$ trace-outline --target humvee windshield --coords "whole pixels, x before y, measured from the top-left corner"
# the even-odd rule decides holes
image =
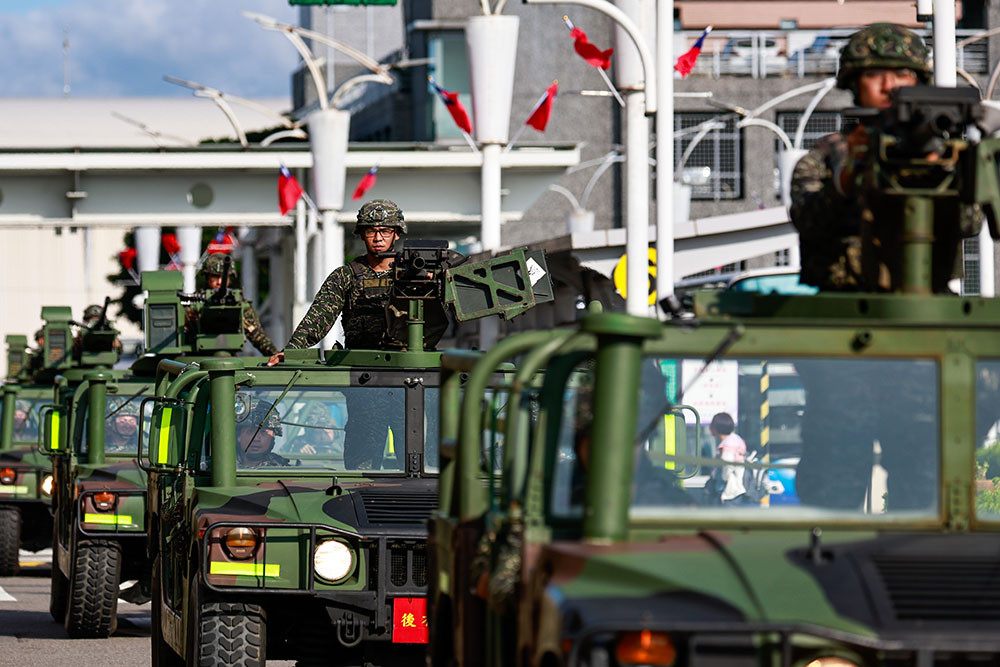
[[[13,427],[13,443],[35,443],[38,439],[38,431],[40,420],[40,411],[42,406],[51,403],[51,399],[39,398],[24,399],[20,398],[15,401],[15,409]]]
[[[141,421],[144,441],[148,438],[153,405],[150,401],[142,402],[149,394],[145,392],[132,395],[108,395],[105,400],[105,450],[106,454],[136,455],[138,446],[138,430]],[[86,455],[88,448],[87,444],[86,425],[89,416],[89,402],[83,401],[81,405],[83,418],[79,420],[74,436],[77,442],[77,451]],[[140,419],[140,409],[142,414]]]
[[[648,358],[644,361],[632,499],[633,517],[656,517],[688,510],[773,518],[773,514],[810,516],[830,512],[860,515],[937,514],[939,501],[939,374],[936,362],[916,359],[747,358],[719,360],[706,367],[702,358]],[[586,405],[593,393],[581,388],[577,400],[565,402],[563,438],[556,475],[554,510],[578,511],[585,486],[589,426],[580,423],[593,418]]]
[[[403,472],[405,457],[405,388],[400,387],[296,387],[286,393],[283,387],[242,387],[236,395],[237,468],[244,471],[295,467],[345,471],[364,471]],[[437,443],[425,443],[425,470],[435,470],[437,465]],[[436,405],[436,390],[428,403]]]

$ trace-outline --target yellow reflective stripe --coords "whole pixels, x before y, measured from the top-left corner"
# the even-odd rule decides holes
[[[58,411],[52,411],[51,432],[51,436],[52,440],[51,449],[57,451],[60,447],[60,415]]]
[[[30,491],[27,486],[0,485],[0,493],[26,494]]]
[[[666,469],[673,470],[676,465],[674,459],[676,452],[676,428],[675,415],[671,414],[664,414],[664,429],[665,453],[668,458],[664,465]]]
[[[280,564],[240,563],[212,561],[210,564],[210,574],[217,575],[227,575],[265,577],[278,577],[280,572]]]
[[[166,464],[169,447],[169,432],[171,423],[172,411],[171,407],[165,407],[162,412],[158,435],[157,452],[157,463],[162,464]]]
[[[395,455],[394,442],[394,435],[390,426],[388,429],[387,441],[388,445],[388,455]]]
[[[132,525],[132,517],[129,515],[105,514],[99,514],[85,513],[84,518],[84,523],[111,525]]]

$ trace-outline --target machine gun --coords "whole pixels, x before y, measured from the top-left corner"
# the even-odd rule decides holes
[[[974,90],[917,86],[897,88],[892,94],[892,104],[889,109],[858,114],[871,133],[869,148],[859,168],[861,200],[873,211],[872,221],[862,224],[862,268],[871,285],[877,282],[880,269],[888,269],[892,289],[915,294],[944,291],[962,238],[978,233],[977,207],[986,215],[993,238],[1000,238],[997,221],[1000,210],[1000,179],[996,161],[1000,154],[1000,138],[975,139],[976,134],[990,132],[987,111]]]
[[[98,319],[89,327],[81,327],[78,334],[78,338],[74,341],[74,355],[77,361],[83,366],[93,367],[104,366],[113,366],[118,359],[118,344],[116,343],[119,333],[110,323],[107,314],[111,298],[106,296],[101,313]]]
[[[453,308],[456,321],[466,321],[492,315],[510,319],[543,302],[553,300],[553,289],[548,273],[543,252],[520,249],[486,260],[471,263],[466,256],[449,249],[446,241],[405,241],[401,252],[385,254],[393,258],[393,280],[388,311],[387,345],[416,351],[433,348],[448,327],[448,306]]]
[[[223,264],[222,274],[220,287],[215,290],[211,297],[207,300],[206,305],[213,307],[220,306],[233,306],[239,303],[235,295],[229,286],[230,273],[232,264],[232,256],[226,255]]]

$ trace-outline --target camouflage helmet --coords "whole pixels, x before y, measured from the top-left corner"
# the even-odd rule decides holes
[[[107,412],[108,418],[114,418],[120,416],[133,416],[138,418],[139,412],[140,400],[132,397],[124,397],[120,398],[114,398],[108,401]]]
[[[873,68],[896,69],[909,69],[915,72],[920,83],[926,84],[930,82],[932,71],[928,63],[928,50],[919,36],[903,26],[889,23],[873,24],[854,33],[841,51],[837,82],[838,88],[852,91],[857,99],[857,77],[863,70]]]
[[[259,424],[261,430],[268,428],[274,431],[275,436],[282,436],[281,415],[271,402],[263,400],[254,400],[249,395],[239,392],[236,396],[235,414],[237,423],[240,427],[257,429]]]
[[[336,426],[336,422],[325,405],[317,405],[310,410],[305,419],[305,424],[309,426],[332,428]]]
[[[103,309],[100,305],[92,304],[87,307],[84,311],[83,316],[84,321],[96,320],[101,317]]]
[[[223,253],[215,253],[209,255],[204,261],[200,270],[201,274],[206,276],[213,275],[221,276],[223,274],[225,259],[227,255]],[[230,279],[236,278],[235,261],[230,266]]]
[[[27,414],[31,412],[31,404],[29,400],[23,399],[17,399],[15,402],[15,412],[23,412]]]
[[[354,233],[359,236],[365,227],[393,227],[401,234],[405,234],[407,230],[402,211],[396,203],[386,199],[368,201],[358,211]]]
[[[44,339],[45,335],[45,331],[44,328],[39,328],[34,334],[33,338],[36,342],[40,339]]]

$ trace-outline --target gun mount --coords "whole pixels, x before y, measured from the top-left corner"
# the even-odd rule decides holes
[[[523,248],[485,261],[469,262],[467,257],[447,248],[447,241],[406,241],[401,252],[392,253],[394,281],[387,316],[390,345],[411,350],[433,349],[449,325],[446,306],[453,306],[457,321],[467,321],[493,315],[509,320],[542,302],[552,300],[553,291],[545,263],[544,253],[540,251],[526,252]]]

